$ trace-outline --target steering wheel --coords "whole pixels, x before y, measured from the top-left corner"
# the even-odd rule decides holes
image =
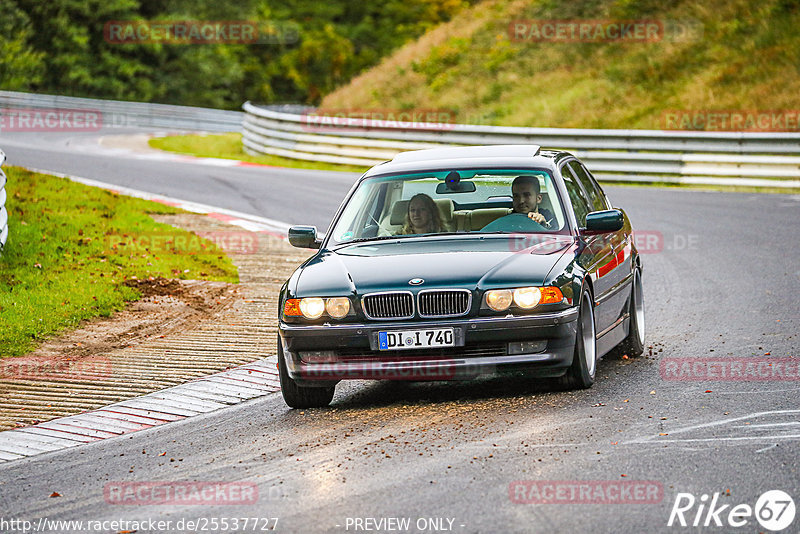
[[[480,231],[483,232],[539,232],[547,230],[543,225],[529,218],[527,214],[517,213],[512,213],[499,218],[483,227]]]

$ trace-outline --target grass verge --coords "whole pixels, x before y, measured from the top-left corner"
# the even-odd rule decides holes
[[[0,358],[22,355],[34,348],[39,341],[90,318],[110,315],[141,296],[139,292],[123,283],[127,279],[157,277],[238,282],[237,270],[231,261],[213,242],[180,229],[153,221],[147,213],[179,213],[177,209],[156,203],[123,196],[56,177],[13,167],[6,168],[10,235],[0,260]]]
[[[298,160],[271,155],[253,156],[244,152],[241,140],[242,136],[238,133],[184,135],[153,138],[149,140],[149,145],[153,148],[186,155],[240,160],[252,163],[282,167],[332,171],[356,172],[363,173],[368,167],[363,167],[330,163]]]
[[[460,123],[534,127],[726,130],[713,113],[787,110],[795,118],[800,85],[797,52],[800,48],[800,10],[795,0],[674,0],[670,1],[576,0],[569,2],[517,0],[486,0],[464,11],[390,55],[377,65],[326,96],[319,107],[340,110],[445,110]],[[554,21],[648,21],[663,24],[661,35],[657,40],[548,38],[532,30]],[[796,120],[771,125],[753,124],[744,128],[798,131]],[[675,114],[690,121],[672,121]]]

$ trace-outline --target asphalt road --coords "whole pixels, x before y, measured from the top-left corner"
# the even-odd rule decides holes
[[[308,170],[249,166],[237,167],[219,167],[203,164],[130,158],[123,154],[104,150],[98,146],[96,133],[26,133],[0,133],[0,147],[8,157],[7,165],[16,165],[73,175],[158,194],[243,212],[294,224],[311,224],[325,229],[346,193],[358,177],[359,173],[336,173]],[[112,129],[110,134],[139,133],[144,130]]]
[[[688,381],[663,378],[660,363],[672,358],[798,357],[800,322],[800,259],[795,231],[800,221],[800,196],[743,194],[640,188],[607,188],[610,198],[629,213],[635,228],[652,236],[643,258],[648,340],[653,352],[634,360],[601,361],[593,389],[577,392],[558,392],[547,383],[512,376],[459,384],[341,383],[331,408],[292,412],[277,394],[192,419],[72,449],[49,453],[0,466],[0,518],[67,520],[171,520],[171,531],[202,531],[203,523],[187,529],[185,520],[223,518],[278,518],[276,532],[401,532],[389,518],[410,519],[410,532],[669,532],[698,530],[667,525],[678,493],[692,494],[698,501],[684,516],[691,526],[703,495],[707,495],[699,523],[706,532],[765,532],[753,516],[741,528],[728,525],[728,513],[737,504],[753,506],[767,490],[784,490],[800,505],[800,409],[798,380]],[[63,137],[48,148],[43,140],[29,147],[19,138],[0,142],[11,161],[231,208],[290,222],[310,221],[323,227],[353,179],[328,173],[263,169],[202,168],[194,165],[115,160],[98,154],[76,155],[64,151]],[[256,483],[260,496],[254,504],[114,504],[103,491],[133,481]],[[549,481],[564,481],[562,488],[585,481],[610,493],[623,482],[647,481],[658,489],[649,500],[628,504],[586,503],[525,504],[514,501],[534,494],[517,492],[515,481],[537,481],[543,492]],[[718,506],[726,505],[717,528],[705,512],[715,493]],[[799,516],[784,532],[800,532]],[[106,533],[127,530],[107,523]],[[52,531],[81,532],[63,525]],[[253,532],[241,523],[234,531]]]

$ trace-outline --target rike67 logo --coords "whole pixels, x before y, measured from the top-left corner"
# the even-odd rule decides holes
[[[779,490],[771,490],[762,494],[756,501],[755,507],[745,503],[733,504],[724,504],[720,502],[721,493],[715,493],[711,496],[704,494],[698,499],[690,493],[678,493],[668,519],[667,526],[696,527],[721,527],[736,528],[748,525],[754,516],[761,527],[774,532],[782,531],[790,526],[794,521],[796,509],[793,499],[786,492]]]

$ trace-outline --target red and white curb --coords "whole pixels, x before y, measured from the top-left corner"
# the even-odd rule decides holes
[[[276,368],[263,359],[217,374],[73,416],[65,417],[23,428],[0,432],[0,464],[19,459],[131,433],[210,412],[279,391],[279,381]]]
[[[118,436],[206,413],[279,391],[278,371],[264,359],[227,371],[73,416],[65,417],[23,428],[0,432],[0,463],[6,462]],[[204,214],[250,231],[268,233],[286,240],[289,224],[283,222],[226,209],[155,194],[71,175],[29,168],[30,171],[53,175],[120,194],[157,202],[172,206],[191,212]]]

